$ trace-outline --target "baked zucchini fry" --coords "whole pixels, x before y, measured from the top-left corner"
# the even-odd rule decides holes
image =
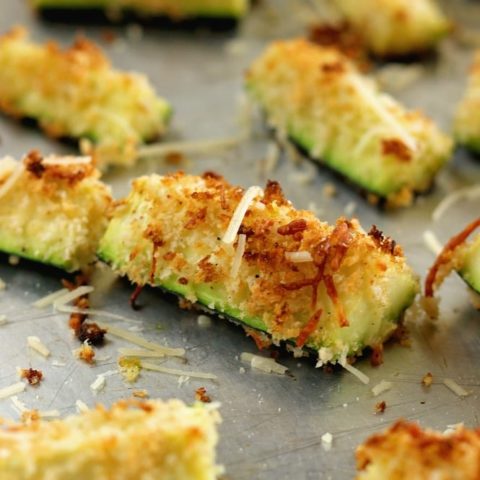
[[[25,29],[17,28],[0,38],[0,111],[15,117],[34,119],[48,135],[58,138],[64,137],[81,140],[89,140],[93,146],[93,150],[83,153],[93,153],[98,164],[102,168],[110,164],[131,165],[136,161],[136,148],[143,143],[155,139],[164,132],[171,111],[169,105],[156,95],[151,85],[145,77],[137,74],[115,71],[101,51],[93,44],[84,39],[78,40],[69,49],[63,50],[52,42],[40,45],[29,42]]]
[[[366,77],[361,75],[354,65],[337,50],[299,39],[288,41],[280,41],[272,43],[260,58],[255,61],[247,73],[246,86],[251,95],[265,110],[270,124],[277,129],[280,137],[288,136],[313,159],[324,163],[332,169],[346,177],[359,187],[387,201],[390,206],[410,205],[415,192],[423,192],[431,186],[436,173],[450,156],[452,147],[451,139],[439,131],[432,121],[418,112],[408,111],[390,97],[377,91],[376,86]]]
[[[410,479],[421,480],[437,479],[442,480],[477,480],[480,476],[480,430],[471,430],[460,427],[454,432],[446,434],[430,430],[422,430],[417,424],[404,421],[399,421],[384,432],[375,434],[358,447],[356,454],[358,474],[356,480],[406,480]]]
[[[29,0],[33,7],[37,9],[47,18],[74,21],[78,12],[86,19],[93,18],[102,18],[113,22],[117,22],[134,18],[148,22],[168,18],[175,23],[193,20],[198,21],[202,24],[230,27],[234,26],[236,22],[246,15],[249,5],[249,0]]]
[[[363,42],[370,52],[378,56],[387,57],[406,56],[425,52],[433,48],[451,29],[451,24],[441,11],[435,0],[417,0],[413,2],[406,0],[364,0],[360,2],[356,0],[334,0],[334,3],[345,20],[361,35]]]
[[[456,112],[454,124],[454,132],[457,142],[480,154],[480,49],[474,57],[474,61],[469,74],[467,88],[463,98],[460,102]]]
[[[134,181],[131,193],[117,208],[100,244],[99,257],[139,286],[150,285],[161,287],[242,324],[258,344],[283,343],[318,352],[320,363],[345,361],[346,356],[358,356],[365,347],[381,348],[383,343],[397,328],[403,312],[411,303],[417,291],[417,280],[406,263],[400,248],[374,228],[367,236],[356,220],[339,219],[334,227],[320,221],[310,212],[297,210],[284,198],[279,183],[269,182],[264,192],[258,187],[251,187],[244,192],[241,188],[232,186],[216,174],[208,173],[200,177],[180,173],[169,176],[140,177]]]
[[[480,217],[472,222],[461,232],[449,240],[430,269],[425,282],[425,297],[433,297],[436,291],[446,277],[452,270],[456,270],[473,290],[480,294],[480,234],[475,237],[470,243],[468,239],[476,229],[480,228]]]
[[[84,480],[88,478],[99,480],[138,480],[157,479],[180,480],[216,480],[219,469],[215,464],[215,449],[217,442],[216,426],[219,422],[219,414],[215,409],[200,405],[189,407],[177,399],[166,402],[153,400],[144,402],[120,401],[107,410],[100,406],[82,414],[48,422],[38,420],[25,425],[9,424],[0,430],[0,468],[2,480]]]
[[[93,166],[89,157],[49,157],[43,158],[36,152],[31,152],[20,163],[9,157],[0,159],[0,251],[58,267],[68,271],[78,270],[94,260],[99,241],[107,226],[112,200],[110,189],[98,180],[99,173]]]

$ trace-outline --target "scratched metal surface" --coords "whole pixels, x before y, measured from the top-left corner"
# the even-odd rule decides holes
[[[230,479],[319,478],[348,479],[354,476],[354,447],[368,436],[401,417],[419,421],[422,425],[443,430],[449,424],[462,422],[471,427],[479,424],[480,405],[480,329],[479,314],[470,306],[464,284],[456,277],[449,278],[442,290],[441,320],[436,327],[412,327],[412,348],[388,347],[383,367],[373,369],[366,360],[357,364],[370,377],[372,386],[382,379],[393,381],[394,389],[374,399],[369,389],[347,373],[328,374],[315,370],[308,360],[281,359],[292,371],[292,376],[267,375],[249,370],[241,373],[240,352],[256,350],[240,329],[215,318],[209,328],[201,328],[196,321],[197,314],[180,310],[156,291],[146,291],[141,298],[145,308],[139,313],[129,312],[127,303],[131,288],[124,282],[117,282],[103,301],[103,307],[113,312],[126,313],[140,321],[145,338],[187,348],[188,367],[217,374],[219,382],[191,381],[179,386],[177,378],[145,372],[134,386],[126,386],[118,375],[107,378],[107,388],[95,397],[89,387],[97,374],[115,368],[116,350],[123,343],[114,339],[97,354],[101,360],[92,368],[74,359],[71,352],[77,345],[68,329],[66,316],[32,309],[31,302],[59,288],[59,276],[26,263],[11,267],[3,257],[0,263],[0,277],[7,282],[7,289],[0,293],[0,314],[6,313],[10,321],[0,329],[0,388],[16,381],[16,366],[40,368],[46,376],[40,388],[29,388],[19,398],[32,408],[60,410],[62,415],[72,413],[77,398],[91,405],[127,397],[133,388],[147,388],[152,397],[178,397],[190,403],[198,386],[205,386],[213,399],[222,403],[223,422],[218,456]],[[99,40],[117,67],[146,72],[161,93],[171,101],[176,111],[171,138],[201,138],[226,136],[236,132],[236,100],[241,90],[242,72],[270,38],[301,34],[305,15],[290,2],[275,0],[254,11],[237,36],[158,32],[148,29],[140,39],[134,29],[116,28],[117,40],[112,44],[102,41],[102,28],[84,28],[85,33]],[[443,196],[457,188],[480,182],[480,164],[460,150],[439,178],[437,188],[418,202],[415,207],[395,213],[383,213],[370,206],[326,171],[317,170],[310,184],[299,183],[301,173],[315,168],[309,163],[295,164],[284,156],[270,176],[281,181],[287,194],[299,208],[306,208],[314,201],[324,218],[332,222],[352,200],[358,206],[355,213],[366,227],[374,223],[402,244],[412,265],[422,277],[433,258],[422,242],[421,231],[431,227],[443,241],[478,214],[478,204],[461,204],[438,224],[432,225],[429,215]],[[411,106],[423,108],[445,128],[449,128],[453,108],[462,91],[471,51],[449,40],[441,49],[441,62],[429,61],[425,75],[396,95]],[[180,167],[192,173],[213,168],[242,186],[261,182],[257,163],[265,153],[269,135],[257,124],[255,137],[248,145],[226,156],[193,159]],[[0,31],[4,31],[14,24],[28,25],[37,40],[52,38],[68,43],[76,32],[74,27],[40,23],[29,11],[25,2],[1,0]],[[19,156],[33,147],[46,152],[67,152],[70,148],[45,139],[37,131],[0,117],[0,153]],[[144,162],[132,171],[113,171],[105,177],[119,197],[128,191],[129,178],[148,172],[164,172],[176,168],[157,162]],[[451,1],[445,6],[460,22],[480,25],[480,5],[476,2]],[[47,361],[26,349],[26,336],[38,335],[53,352]],[[440,383],[446,376],[454,379],[473,393],[461,400]],[[428,370],[432,372],[436,381],[429,391],[422,389],[419,381]],[[0,415],[17,417],[9,399],[0,401]],[[326,182],[334,183],[338,193],[335,198],[325,198],[321,191]],[[334,438],[332,451],[323,450],[320,436],[330,431]],[[384,415],[373,415],[376,401],[385,400],[388,405]]]

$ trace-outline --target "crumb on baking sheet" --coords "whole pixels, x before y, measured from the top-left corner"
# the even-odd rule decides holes
[[[375,404],[375,414],[381,414],[385,412],[387,405],[385,401],[382,401]]]
[[[432,385],[433,381],[433,377],[432,373],[429,372],[425,374],[422,379],[422,385],[426,387],[430,387]]]
[[[199,387],[195,392],[195,399],[204,403],[209,403],[211,402],[211,398],[208,394],[207,396],[207,391],[205,387]]]
[[[21,369],[20,372],[20,378],[25,379],[26,379],[30,386],[31,385],[39,385],[43,378],[43,374],[42,371],[31,368],[27,368],[29,369]]]
[[[133,397],[140,398],[144,399],[149,397],[149,395],[148,391],[144,389],[139,389],[141,390],[134,390],[132,393]]]
[[[81,346],[73,351],[75,357],[89,364],[93,364],[95,361],[95,352],[91,345],[86,341],[81,345]]]

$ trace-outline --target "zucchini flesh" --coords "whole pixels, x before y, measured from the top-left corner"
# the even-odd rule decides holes
[[[365,347],[378,348],[396,329],[404,311],[412,302],[417,290],[417,281],[399,249],[376,230],[370,235],[365,234],[356,221],[339,220],[334,227],[319,221],[311,212],[295,210],[283,196],[277,183],[269,182],[263,196],[252,200],[234,243],[225,243],[222,239],[244,194],[242,189],[229,185],[223,178],[210,174],[198,177],[179,174],[163,177],[155,175],[135,179],[131,193],[116,210],[99,247],[98,256],[137,285],[151,285],[160,287],[206,307],[267,335],[276,343],[287,342],[316,351],[323,363],[334,362],[345,357],[359,355]],[[305,263],[296,263],[288,259],[292,252],[299,252]],[[245,235],[245,248],[242,255],[239,235]]]
[[[468,245],[464,254],[464,258],[462,266],[460,270],[460,274],[473,290],[480,294],[480,235],[477,235],[475,239]]]
[[[439,131],[433,122],[418,112],[408,111],[390,97],[379,92],[374,84],[366,77],[362,75],[350,61],[335,49],[324,47],[299,39],[299,40],[273,42],[253,64],[247,73],[246,84],[247,90],[266,112],[269,123],[278,130],[280,136],[288,136],[314,159],[321,162],[342,175],[361,188],[385,200],[392,206],[410,205],[415,193],[425,191],[430,187],[437,172],[451,155],[452,143],[450,138]]]
[[[45,421],[39,420],[29,423],[9,426],[0,430],[0,447],[2,451],[0,466],[3,480],[82,480],[89,478],[100,480],[120,479],[135,480],[151,478],[175,480],[215,480],[220,469],[215,464],[215,450],[218,439],[216,426],[220,421],[218,411],[199,404],[189,408],[179,400],[164,402],[157,400],[142,402],[132,400],[117,402],[108,410],[100,406],[79,415],[70,416],[62,420]]]
[[[457,108],[454,124],[454,134],[457,142],[465,146],[475,152],[480,153],[480,51],[476,53],[473,64],[471,67],[466,91]]]
[[[113,69],[108,60],[96,46],[84,39],[78,40],[68,49],[64,50],[52,43],[40,45],[29,42],[25,29],[17,28],[0,38],[0,110],[14,117],[34,119],[47,134],[56,138],[70,138],[80,140],[89,140],[94,146],[85,153],[92,153],[101,168],[111,164],[132,165],[136,159],[136,149],[140,144],[155,139],[163,133],[172,110],[165,100],[158,97],[146,77],[137,74],[120,72]]]
[[[417,0],[413,2],[406,0],[363,0],[359,2],[355,0],[334,0],[334,4],[342,16],[360,35],[364,44],[373,54],[384,57],[390,57],[407,56],[425,52],[435,46],[450,30],[451,24],[442,12],[435,0]]]
[[[19,162],[7,157],[0,160],[0,251],[57,267],[67,271],[74,271],[86,266],[95,259],[95,254],[99,241],[105,230],[108,222],[108,212],[112,203],[110,189],[98,180],[99,173],[87,158],[55,157],[42,158],[38,153],[32,152]],[[14,183],[7,184],[15,179]]]

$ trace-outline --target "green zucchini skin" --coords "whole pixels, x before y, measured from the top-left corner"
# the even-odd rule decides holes
[[[366,347],[377,348],[397,329],[403,312],[412,302],[418,289],[418,282],[399,251],[385,251],[388,241],[377,244],[374,236],[366,235],[355,221],[351,224],[340,219],[334,228],[319,221],[309,212],[296,210],[281,196],[272,197],[272,185],[266,187],[264,201],[255,200],[241,226],[248,236],[237,274],[231,278],[240,236],[234,244],[225,244],[222,238],[235,209],[242,197],[242,191],[227,184],[224,180],[177,174],[165,177],[153,175],[135,180],[132,191],[116,210],[99,247],[97,256],[135,284],[156,286],[269,336],[275,344],[287,343],[316,352],[322,362],[335,362],[346,356],[358,356]],[[352,244],[341,267],[331,279],[339,299],[336,304],[324,283],[307,286],[317,270],[316,264],[294,264],[284,255],[292,249],[305,253],[310,240],[300,241],[285,237],[281,228],[296,220],[306,225],[304,238],[315,238],[314,245],[325,245],[347,228]],[[342,314],[346,315],[348,322],[342,323]],[[300,341],[307,330],[308,335]],[[192,224],[194,217],[198,223]]]

